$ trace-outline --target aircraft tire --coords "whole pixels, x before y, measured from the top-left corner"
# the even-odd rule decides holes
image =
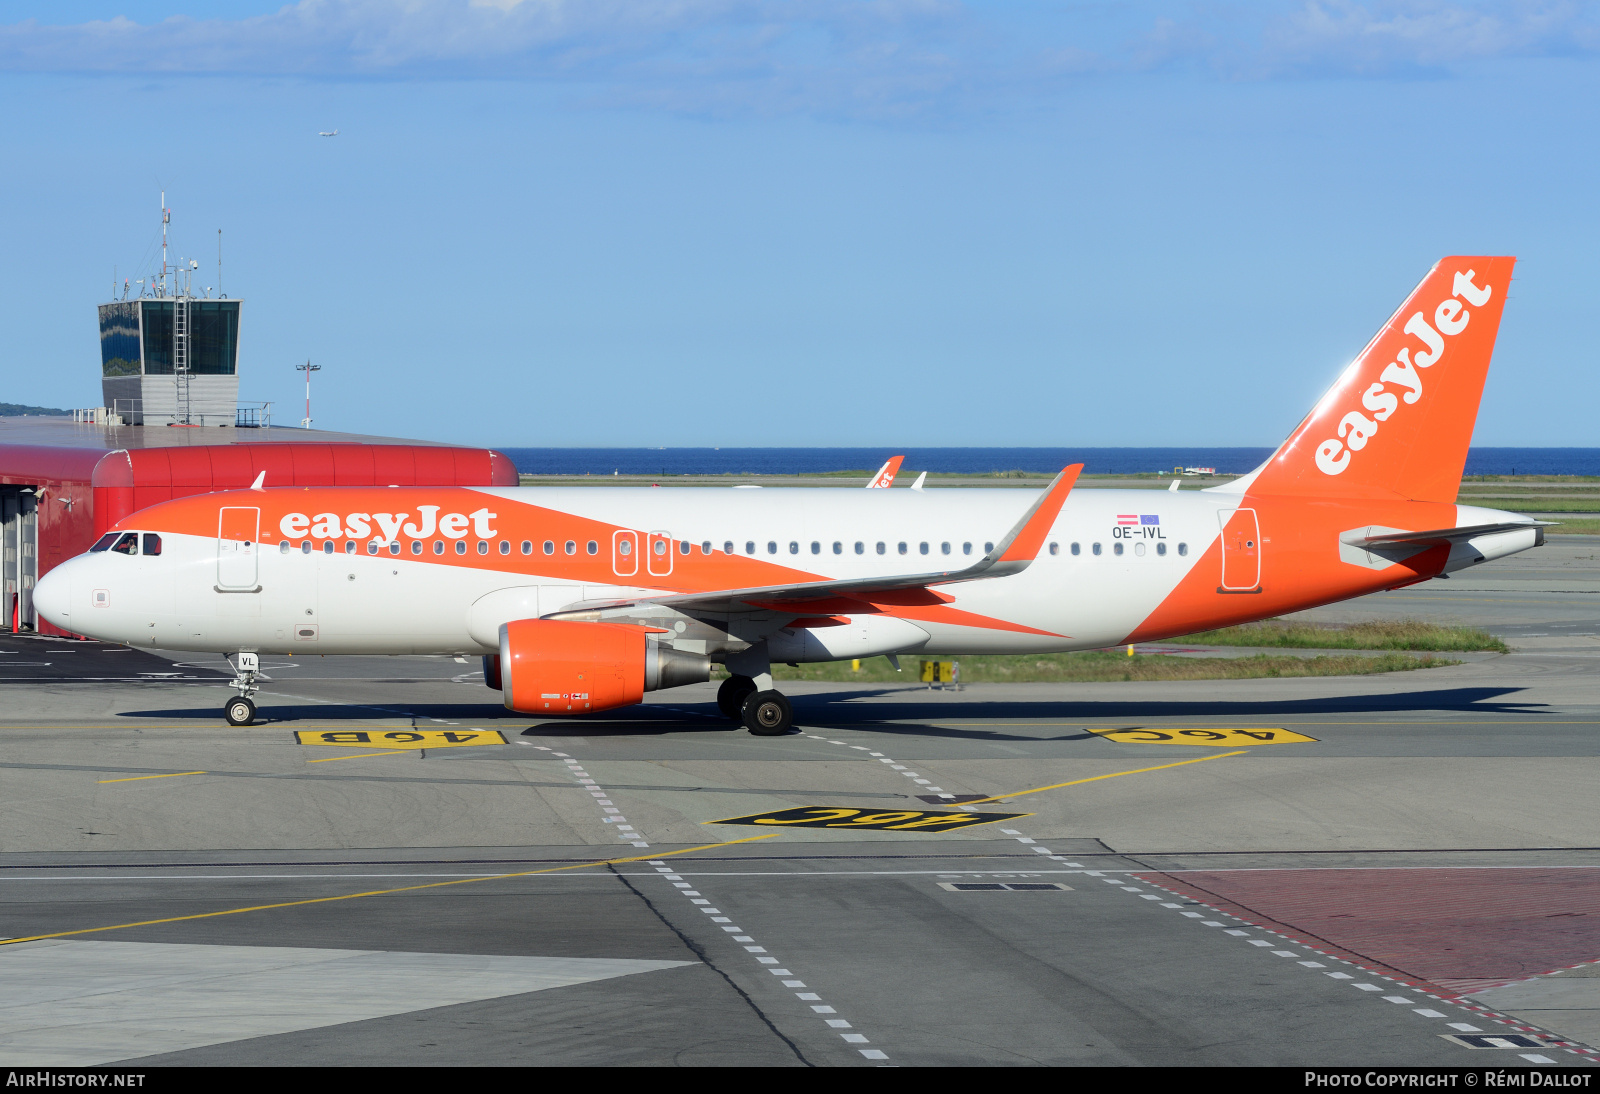
[[[252,724],[256,711],[255,705],[249,698],[239,697],[229,701],[224,708],[225,718],[230,726],[248,726]]]
[[[755,684],[749,677],[734,675],[722,683],[717,694],[717,705],[725,717],[735,722],[742,722],[742,711],[745,699],[756,690]]]
[[[789,733],[793,724],[792,708],[788,699],[778,691],[752,692],[745,700],[742,712],[742,721],[751,734],[763,736],[777,736]]]

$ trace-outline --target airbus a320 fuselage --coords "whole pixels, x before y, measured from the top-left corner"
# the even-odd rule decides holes
[[[1538,521],[1454,502],[1514,260],[1464,256],[1441,261],[1263,467],[1228,485],[1198,492],[1076,489],[1077,466],[1066,468],[1048,489],[877,490],[761,488],[258,488],[177,499],[136,513],[40,581],[34,600],[44,618],[69,631],[147,648],[215,651],[240,655],[230,722],[249,722],[259,653],[478,654],[509,709],[547,717],[588,713],[639,702],[645,691],[706,680],[713,662],[729,668],[718,704],[758,734],[786,733],[793,718],[769,666],[894,654],[955,655],[1093,649],[1239,623],[1410,584],[1533,547],[1544,539]]]

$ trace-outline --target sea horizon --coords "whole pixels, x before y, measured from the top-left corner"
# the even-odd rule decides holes
[[[1052,473],[1069,464],[1083,462],[1087,474],[1172,473],[1175,468],[1204,467],[1223,475],[1241,475],[1260,465],[1274,451],[1274,447],[1111,447],[944,447],[906,448],[822,447],[500,448],[524,475],[783,475],[875,470],[892,455],[905,455],[901,475],[923,471],[979,475],[1013,472]],[[1470,448],[1464,475],[1600,475],[1600,448],[1485,447]]]

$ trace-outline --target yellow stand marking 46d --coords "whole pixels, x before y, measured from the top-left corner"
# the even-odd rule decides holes
[[[1316,743],[1317,739],[1281,728],[1253,728],[1161,729],[1089,730],[1099,736],[1123,743],[1141,743],[1175,745],[1233,747],[1293,743]]]
[[[507,743],[503,735],[496,730],[385,730],[356,730],[296,731],[294,735],[298,743],[304,745],[329,745],[343,747],[365,747],[391,749],[426,749],[483,745],[503,745]]]

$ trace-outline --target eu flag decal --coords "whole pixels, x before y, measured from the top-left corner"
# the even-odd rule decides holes
[[[1159,515],[1140,514],[1139,523],[1142,526],[1159,526]]]

